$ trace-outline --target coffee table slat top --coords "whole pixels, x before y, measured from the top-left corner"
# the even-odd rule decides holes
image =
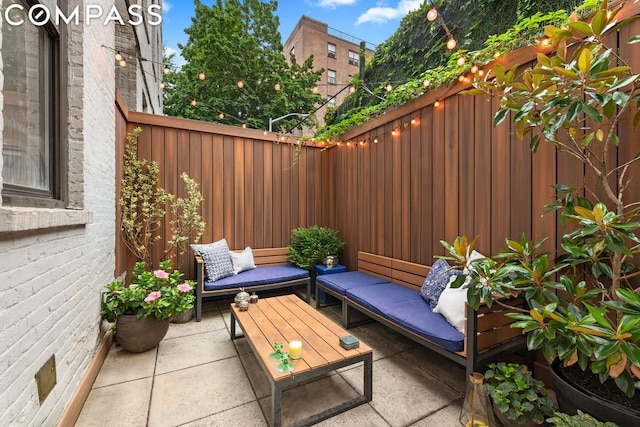
[[[250,304],[248,311],[241,311],[232,303],[231,308],[249,342],[253,346],[254,350],[265,370],[276,381],[301,373],[371,352],[371,348],[361,342],[359,348],[348,350],[341,347],[339,343],[339,338],[350,333],[314,309],[294,294],[281,296],[261,299],[255,304]],[[277,341],[283,342],[283,352],[288,352],[288,343],[293,340],[299,340],[303,343],[301,359],[291,361],[295,369],[290,373],[282,373],[275,370],[279,362],[270,359],[269,354],[273,353],[273,344]]]

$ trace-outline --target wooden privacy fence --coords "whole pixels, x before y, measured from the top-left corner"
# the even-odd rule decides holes
[[[556,153],[553,147],[543,143],[535,156],[530,153],[527,141],[518,141],[508,120],[495,129],[491,124],[498,101],[458,94],[470,84],[458,83],[452,86],[438,88],[343,135],[341,140],[357,142],[328,149],[304,148],[297,164],[293,166],[294,148],[291,144],[273,142],[272,137],[260,131],[128,111],[122,102],[117,100],[119,114],[117,121],[118,164],[120,168],[126,132],[139,125],[143,129],[139,142],[139,157],[159,162],[161,174],[160,184],[173,194],[184,195],[179,176],[184,170],[199,183],[204,196],[202,215],[207,227],[201,242],[209,242],[225,237],[232,249],[280,247],[288,245],[291,228],[317,224],[338,229],[347,245],[341,261],[355,270],[358,250],[422,264],[432,264],[434,256],[445,253],[439,240],[451,241],[458,235],[479,236],[478,251],[488,255],[504,248],[504,237],[551,237],[546,250],[554,250],[563,232],[554,215],[542,216],[544,205],[554,200],[553,183],[562,183],[578,187],[594,178],[572,159]],[[640,44],[628,45],[625,40],[640,32],[640,22],[635,21],[612,41],[612,47],[638,71],[640,67]],[[633,156],[638,140],[630,120],[622,120],[618,132],[623,143],[612,160],[622,163]],[[522,48],[498,59],[507,69],[515,64],[530,65],[536,54],[535,48]],[[640,166],[628,172],[636,184],[626,190],[629,200],[640,200]],[[117,274],[132,263],[122,243],[117,242]],[[181,267],[192,278],[191,254]],[[162,247],[154,250],[155,263],[162,257]],[[627,7],[636,15],[640,5]],[[169,232],[165,223],[163,238]]]

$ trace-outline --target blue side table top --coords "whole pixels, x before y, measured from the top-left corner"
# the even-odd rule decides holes
[[[314,266],[314,270],[317,275],[322,275],[340,273],[345,272],[347,271],[346,266],[340,264],[336,264],[331,267],[328,267],[322,264],[317,264]]]

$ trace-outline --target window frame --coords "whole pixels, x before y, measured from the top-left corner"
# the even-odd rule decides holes
[[[327,72],[327,83],[333,85],[335,85],[337,80],[337,74],[335,70],[328,69]],[[333,73],[333,76],[331,76],[331,73]]]
[[[66,68],[61,65],[68,61],[67,50],[62,48],[64,41],[67,37],[64,24],[57,27],[51,21],[38,28],[38,35],[43,47],[39,54],[43,64],[47,63],[47,68],[40,73],[38,84],[44,88],[46,101],[44,115],[44,131],[50,153],[49,160],[49,189],[40,189],[8,183],[2,180],[2,206],[46,208],[56,209],[65,207],[67,193],[65,185],[67,174],[66,147],[62,123],[68,109],[68,103],[61,95],[67,75]],[[57,1],[58,7],[66,9],[67,1]],[[26,11],[32,2],[21,1]]]
[[[337,48],[338,47],[334,44],[329,42],[327,44],[327,56],[331,58],[336,59],[337,57],[337,52],[336,54]],[[330,48],[332,47],[333,49]]]
[[[358,52],[353,51],[349,49],[348,54],[348,61],[350,65],[359,66],[360,62],[360,56]]]

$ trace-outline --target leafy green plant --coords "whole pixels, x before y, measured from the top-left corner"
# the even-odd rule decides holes
[[[147,271],[145,262],[139,262],[134,266],[132,283],[126,287],[122,281],[115,281],[106,285],[102,304],[101,314],[110,322],[114,322],[119,315],[135,315],[139,318],[151,315],[158,319],[168,318],[181,313],[193,307],[194,296],[193,291],[195,282],[182,280],[183,274],[177,270],[171,271],[171,261],[161,261],[159,270]]]
[[[330,228],[315,225],[310,227],[301,227],[292,230],[290,243],[286,250],[291,263],[301,268],[309,270],[327,256],[340,254],[345,246],[345,242],[340,238],[337,231]]]
[[[640,296],[628,280],[639,274],[632,258],[640,251],[638,201],[625,201],[626,191],[632,182],[628,174],[631,167],[637,166],[640,156],[636,148],[626,148],[631,154],[616,164],[610,161],[612,150],[635,143],[635,136],[623,141],[616,133],[621,120],[632,120],[634,127],[640,120],[640,75],[603,42],[609,35],[615,35],[635,18],[620,20],[616,17],[624,4],[610,9],[606,0],[589,22],[575,20],[562,27],[546,26],[545,33],[558,48],[554,57],[539,52],[535,66],[517,74],[517,66],[508,71],[496,64],[492,79],[477,80],[472,94],[480,93],[498,97],[502,102],[494,118],[495,126],[510,117],[514,121],[517,137],[531,136],[530,148],[535,153],[540,143],[550,143],[559,151],[577,159],[595,179],[584,179],[584,189],[556,184],[557,200],[548,206],[551,212],[559,211],[563,222],[570,221],[573,228],[562,237],[560,254],[541,253],[543,242],[506,239],[507,251],[492,257],[471,262],[468,300],[476,309],[482,298],[488,303],[500,302],[493,297],[521,293],[526,299],[531,310],[510,315],[518,321],[511,326],[522,328],[530,350],[541,349],[548,362],[558,358],[566,366],[575,364],[599,376],[601,383],[612,377],[617,386],[630,397],[635,393],[634,378],[640,378]],[[475,244],[460,236],[452,245],[443,241],[453,260],[464,266]],[[638,43],[640,38],[636,35],[627,42]]]
[[[183,198],[172,195],[158,185],[159,168],[156,162],[138,159],[137,148],[138,138],[142,131],[139,127],[128,133],[123,162],[123,176],[119,201],[121,216],[121,232],[124,243],[137,259],[151,265],[152,260],[151,253],[152,245],[162,238],[158,232],[162,226],[162,222],[167,212],[165,206],[168,205],[170,214],[169,226],[171,235],[166,241],[164,258],[170,260],[184,253],[190,240],[197,242],[203,233],[205,225],[199,213],[199,208],[203,199],[197,183],[184,172],[181,177],[185,184],[187,197]]]
[[[551,417],[546,421],[555,427],[617,427],[617,424],[610,422],[602,422],[597,420],[589,415],[577,409],[577,414],[573,415],[557,412]]]
[[[485,387],[494,404],[508,419],[513,420],[522,425],[528,419],[537,424],[542,424],[553,412],[553,403],[543,382],[533,378],[527,367],[523,365],[512,363],[499,362],[490,364],[484,374],[485,382]]]

